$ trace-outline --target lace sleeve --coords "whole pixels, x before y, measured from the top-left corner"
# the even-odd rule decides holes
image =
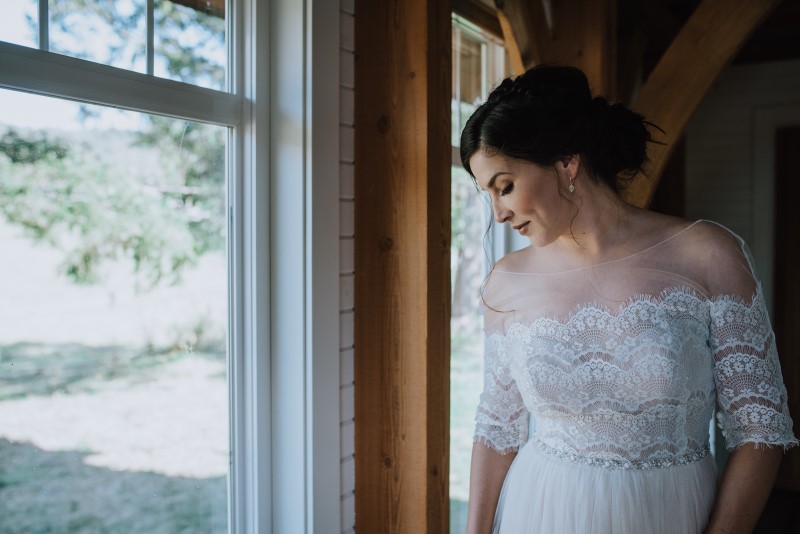
[[[787,393],[783,380],[773,332],[761,288],[756,277],[752,257],[744,241],[731,232],[728,246],[719,247],[715,270],[717,285],[714,289],[710,308],[711,316],[709,344],[714,357],[714,375],[719,409],[718,422],[726,439],[727,448],[732,449],[748,442],[758,444],[791,447],[798,443],[793,434],[787,403]]]
[[[475,418],[476,424],[474,440],[482,443],[500,453],[505,454],[516,451],[527,441],[529,416],[518,388],[508,366],[508,360],[503,336],[494,335],[489,338],[484,371],[484,386]]]
[[[747,442],[788,447],[796,445],[797,441],[792,432],[792,424],[787,405],[787,393],[784,385],[775,344],[775,338],[769,322],[760,289],[749,305],[734,297],[717,297],[712,304],[710,341],[715,363],[715,380],[719,407],[718,420],[729,450]]]

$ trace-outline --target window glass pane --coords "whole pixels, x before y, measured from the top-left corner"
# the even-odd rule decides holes
[[[49,0],[49,35],[50,51],[130,70],[146,72],[146,21],[145,0],[121,0],[112,2],[108,0]]]
[[[147,74],[147,0],[48,0],[49,51]],[[153,75],[219,90],[226,90],[227,48],[225,10],[225,0],[155,0],[153,12]],[[38,48],[38,0],[8,0],[9,6],[3,5],[3,15],[0,19],[0,40]]]
[[[56,100],[0,90],[0,241],[4,246],[0,268],[0,410],[0,532],[220,532],[227,531],[229,447],[227,356],[227,300],[225,128]]]
[[[452,97],[453,113],[451,142],[454,147],[459,145],[460,132],[471,114],[484,99],[483,87],[487,74],[484,67],[484,59],[486,55],[486,44],[473,36],[467,31],[460,28],[454,28],[453,35],[453,93]]]
[[[488,223],[485,199],[477,192],[470,176],[460,167],[452,167],[451,199],[452,203],[451,236],[451,284],[452,290],[451,323],[451,383],[450,474],[451,532],[464,532],[469,488],[469,471],[474,429],[474,416],[482,388],[483,340],[483,323],[480,308],[480,287],[484,278],[487,256],[483,246],[483,239]]]
[[[0,16],[0,41],[32,47],[36,47],[38,40],[37,5],[37,0],[4,0],[2,8],[2,16]]]
[[[465,531],[469,488],[469,473],[474,427],[474,418],[483,384],[483,371],[484,339],[481,306],[481,287],[493,256],[506,254],[500,245],[507,242],[494,225],[488,233],[491,209],[488,197],[478,191],[472,179],[455,160],[451,175],[451,286],[452,290],[451,339],[450,516],[450,533],[460,533]],[[461,130],[471,114],[486,98],[489,91],[506,75],[503,47],[466,21],[457,18],[453,27],[453,91],[451,107],[452,145],[458,148]]]
[[[460,86],[460,100],[473,106],[480,104],[483,98],[482,85],[484,73],[482,66],[482,48],[484,44],[467,33],[462,33],[460,47],[460,71],[458,79]]]
[[[225,0],[157,0],[155,10],[155,75],[220,90],[225,90],[226,43],[225,32]]]

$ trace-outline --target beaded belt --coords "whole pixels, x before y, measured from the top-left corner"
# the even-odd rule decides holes
[[[568,461],[612,469],[652,469],[689,464],[700,460],[708,454],[710,448],[708,443],[700,450],[665,459],[633,460],[625,460],[598,458],[583,456],[576,453],[558,449],[548,445],[538,440],[533,440],[533,444],[539,449],[547,454],[555,456]]]

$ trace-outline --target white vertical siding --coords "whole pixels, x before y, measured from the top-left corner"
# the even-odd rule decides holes
[[[751,248],[768,298],[772,268],[771,221],[774,216],[773,205],[770,198],[765,202],[760,200],[772,193],[771,183],[774,178],[772,168],[763,169],[759,162],[774,150],[772,138],[774,127],[783,121],[800,124],[796,117],[800,114],[800,60],[731,66],[723,74],[720,80],[705,98],[687,130],[687,160],[686,215],[692,219],[701,218],[714,220],[729,227],[747,241]],[[765,117],[779,117],[770,121],[767,128],[763,127]]]
[[[354,533],[355,527],[354,423],[354,380],[353,376],[354,354],[354,188],[354,35],[354,0],[340,0],[340,84],[339,92],[340,114],[340,193],[339,197],[340,221],[340,393],[341,499],[341,529],[343,533]]]

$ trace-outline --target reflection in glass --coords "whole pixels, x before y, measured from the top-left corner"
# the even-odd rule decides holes
[[[227,278],[224,156],[226,128],[95,107],[82,114],[78,104],[0,90],[0,240],[3,244],[3,260],[0,264],[0,397],[0,532],[226,532],[229,454],[227,356]],[[33,129],[25,117],[38,117]]]

